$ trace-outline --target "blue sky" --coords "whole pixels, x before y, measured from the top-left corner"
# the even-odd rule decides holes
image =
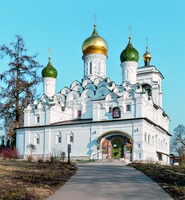
[[[170,127],[171,134],[174,128],[181,123],[185,125],[185,27],[185,1],[183,0],[119,0],[27,0],[0,0],[0,44],[8,44],[15,41],[15,34],[21,35],[24,39],[28,54],[33,54],[38,53],[37,59],[41,64],[45,66],[48,60],[48,48],[52,49],[51,57],[53,66],[58,70],[57,93],[65,86],[69,86],[74,80],[81,80],[83,77],[83,66],[81,46],[84,40],[91,35],[93,29],[94,19],[94,13],[97,17],[97,28],[99,35],[106,39],[109,49],[107,65],[107,76],[118,84],[121,84],[120,52],[124,49],[128,42],[129,30],[129,25],[132,29],[132,41],[134,46],[138,51],[140,55],[139,66],[143,66],[142,56],[145,52],[146,38],[148,38],[149,44],[149,50],[152,55],[151,64],[155,66],[164,76],[163,85],[163,108],[169,116],[171,120]],[[7,66],[5,60],[0,60],[0,73],[6,70]],[[38,86],[38,93],[42,94],[42,86]]]

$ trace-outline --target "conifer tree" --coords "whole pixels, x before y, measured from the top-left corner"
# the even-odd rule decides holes
[[[0,75],[0,118],[3,118],[5,122],[5,126],[7,130],[7,135],[10,137],[14,137],[14,144],[15,142],[15,133],[14,129],[19,127],[23,125],[23,112],[24,110],[34,97],[36,97],[36,86],[41,82],[41,78],[37,75],[37,71],[41,66],[35,59],[37,55],[29,56],[25,47],[24,41],[21,36],[16,35],[16,41],[10,44],[10,46],[2,45],[0,47],[0,58],[2,59],[8,57],[10,60],[7,67],[7,70]]]

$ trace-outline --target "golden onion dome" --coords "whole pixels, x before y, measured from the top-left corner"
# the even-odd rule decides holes
[[[85,40],[82,45],[82,49],[83,55],[92,54],[103,54],[107,56],[108,52],[108,46],[106,41],[102,37],[98,35],[96,28],[96,24],[94,24],[94,29],[92,35]]]
[[[150,61],[152,57],[150,53],[148,52],[148,48],[147,46],[145,54],[143,56],[143,60],[146,62],[150,62]]]
[[[146,62],[149,63],[152,57],[153,56],[149,53],[148,48],[148,39],[146,39],[146,51],[143,55],[143,59],[145,63]]]

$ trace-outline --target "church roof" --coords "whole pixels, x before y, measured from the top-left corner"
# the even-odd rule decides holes
[[[133,61],[138,62],[139,58],[139,54],[137,50],[133,47],[131,40],[131,37],[129,37],[129,41],[127,46],[126,47],[122,52],[120,56],[121,64],[122,62]]]
[[[42,70],[42,76],[43,78],[48,77],[53,78],[57,78],[57,70],[53,67],[51,62],[51,58],[49,58],[47,66]]]
[[[92,35],[85,40],[82,45],[82,49],[83,55],[90,54],[103,54],[107,56],[108,52],[108,47],[107,43],[105,39],[98,35],[96,28],[96,24],[94,24],[94,29]]]

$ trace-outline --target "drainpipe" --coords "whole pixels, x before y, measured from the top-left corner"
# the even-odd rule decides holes
[[[132,160],[131,161],[135,160],[134,159],[134,123],[132,121],[132,153],[131,151],[132,155]]]

